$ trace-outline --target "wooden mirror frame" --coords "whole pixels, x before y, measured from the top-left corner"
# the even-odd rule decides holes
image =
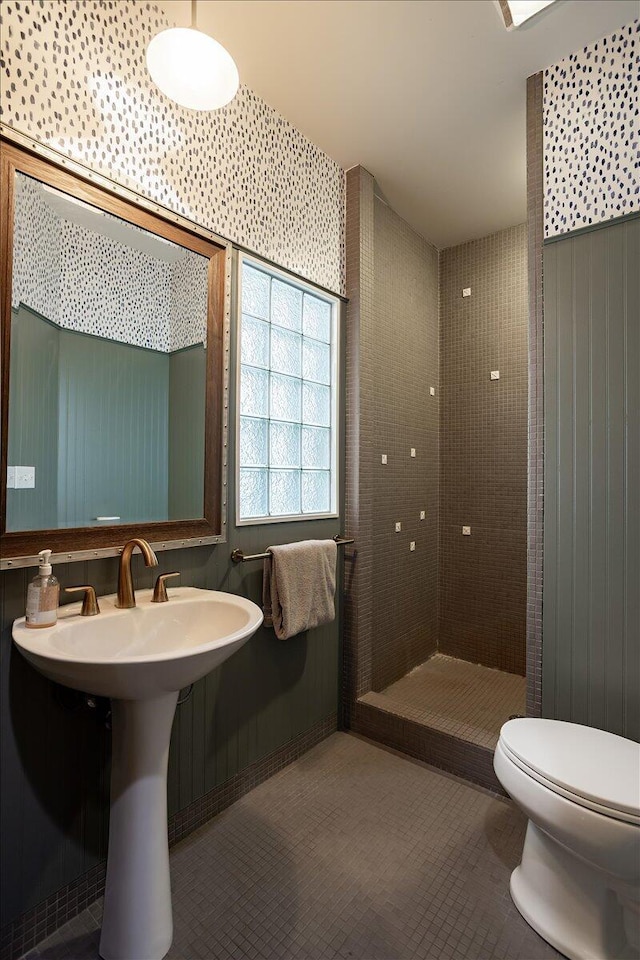
[[[12,142],[4,136],[0,140],[0,282],[2,293],[0,308],[0,394],[1,408],[0,431],[0,562],[3,568],[23,565],[14,560],[37,562],[37,551],[47,548],[68,560],[114,555],[131,536],[142,536],[159,549],[223,541],[223,472],[226,467],[223,445],[226,426],[224,416],[227,385],[224,360],[225,342],[228,335],[228,295],[231,265],[231,245],[198,228],[190,229],[187,221],[141,198],[138,206],[134,193],[47,151],[46,158]],[[203,518],[182,520],[28,531],[6,531],[12,273],[15,175],[17,171],[199,254],[209,258],[208,281]]]

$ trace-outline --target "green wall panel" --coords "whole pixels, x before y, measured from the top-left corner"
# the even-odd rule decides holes
[[[11,420],[8,433],[8,465],[35,466],[35,489],[7,490],[7,530],[43,529],[57,525],[58,404],[59,330],[22,305],[12,315],[10,398],[10,410],[20,412],[20,417]]]
[[[192,436],[192,427],[181,428],[181,422],[190,424],[198,418],[193,388],[185,384],[187,374],[202,382],[201,409],[204,403],[204,366],[195,359],[180,361],[182,389],[169,396],[171,355],[64,330],[22,305],[12,321],[10,409],[20,414],[11,418],[9,433],[9,464],[36,467],[36,489],[8,490],[8,530],[22,530],[91,525],[99,515],[120,516],[123,522],[167,519],[169,480],[169,405],[173,402],[171,425],[184,448]],[[196,454],[189,459],[194,469],[202,469]],[[203,433],[203,409],[199,413]],[[181,479],[183,491],[188,480]]]
[[[166,519],[168,506],[168,425],[169,355],[67,331],[61,329],[59,370],[60,384],[59,410],[60,420],[59,466],[59,522],[62,527],[91,525],[98,516],[120,516],[122,524]]]
[[[543,622],[543,715],[603,728],[640,741],[640,218],[631,219],[547,244],[544,251],[545,395],[545,492]]]
[[[169,426],[168,475],[168,519],[198,518],[203,516],[203,494],[205,422],[204,417],[206,360],[206,351],[201,343],[171,354],[169,360]]]

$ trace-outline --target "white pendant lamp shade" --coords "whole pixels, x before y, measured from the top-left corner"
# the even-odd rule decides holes
[[[181,106],[195,110],[212,110],[220,108],[230,102],[236,94],[239,84],[238,70],[232,58],[223,46],[207,34],[192,28],[173,28],[162,31],[151,40],[147,50],[147,67],[152,78],[161,91]]]

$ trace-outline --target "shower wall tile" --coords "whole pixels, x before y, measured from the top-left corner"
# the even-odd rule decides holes
[[[347,585],[345,640],[347,701],[392,683],[435,651],[437,640],[438,435],[438,254],[434,247],[408,227],[375,193],[375,182],[367,171],[357,167],[347,174],[347,277],[349,298],[347,340],[347,463],[346,510],[348,532],[356,538],[357,554]],[[395,533],[395,522],[402,523],[402,532]],[[424,522],[419,519],[421,509],[427,514]],[[409,549],[410,540],[416,542],[415,552]],[[432,398],[429,387],[437,387]]]
[[[370,424],[371,382],[368,353],[360,348],[361,328],[364,332],[370,326],[373,307],[373,212],[374,180],[364,168],[354,166],[346,175],[347,204],[346,211],[346,231],[347,291],[345,352],[346,382],[345,465],[345,525],[347,536],[355,539],[354,550],[345,549],[343,668],[342,673],[342,721],[348,728],[356,699],[371,689],[373,619],[371,599],[372,583],[372,475],[369,469],[364,468],[365,451],[361,450],[363,437],[371,430],[363,428],[363,423]]]
[[[544,435],[543,316],[542,264],[544,224],[543,199],[543,74],[537,73],[527,79],[527,196],[529,348],[528,423],[528,546],[527,569],[527,642],[526,665],[527,689],[527,716],[541,716],[543,568],[544,474]]]
[[[527,505],[527,227],[522,225],[442,251],[440,258],[440,359],[441,365],[439,650],[446,654],[519,674],[525,674]],[[462,526],[471,526],[471,536],[462,535]],[[499,379],[491,380],[491,371],[499,371]],[[463,289],[471,288],[471,295],[463,297]]]
[[[373,365],[373,420],[368,441],[374,482],[373,567],[372,599],[375,643],[372,664],[373,690],[381,690],[427,659],[437,648],[438,530],[438,389],[433,397],[429,387],[438,387],[438,251],[408,226],[382,199],[374,198],[374,311],[367,339]],[[381,465],[381,453],[387,454],[387,465]],[[403,524],[401,532],[395,533],[395,522]],[[425,521],[420,520],[420,510],[425,510]],[[410,550],[410,541],[415,541],[415,551]]]

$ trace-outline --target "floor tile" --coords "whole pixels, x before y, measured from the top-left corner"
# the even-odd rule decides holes
[[[171,850],[171,864],[174,907],[174,940],[168,960],[418,960],[544,960],[561,957],[521,919],[508,894],[509,874],[519,861],[526,820],[510,802],[353,735],[338,732],[264,783]],[[98,902],[28,953],[29,960],[97,960],[101,906]]]

